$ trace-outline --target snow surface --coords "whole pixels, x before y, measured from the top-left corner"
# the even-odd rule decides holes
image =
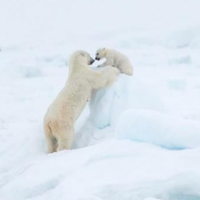
[[[168,148],[173,149],[177,149],[194,148],[200,146],[200,123],[196,121],[176,118],[170,115],[162,114],[154,111],[148,110],[128,110],[123,113],[119,119],[117,124],[115,136],[120,139],[129,139],[135,141],[142,142],[146,142]]]
[[[39,0],[1,0],[0,5],[0,137],[0,200],[58,200],[192,200],[200,200],[200,69],[200,15],[199,10],[200,4],[198,0],[185,1],[181,0],[148,0],[135,1],[125,0],[121,1],[111,0],[94,1],[84,0]],[[115,48],[128,56],[133,64],[134,68],[134,77],[129,77],[121,74],[116,83],[107,88],[94,93],[87,106],[75,125],[75,138],[73,150],[60,152],[47,155],[42,123],[46,109],[64,85],[68,75],[68,57],[76,49],[85,49],[94,57],[96,49],[103,46]],[[93,66],[97,66],[100,62],[95,62]]]

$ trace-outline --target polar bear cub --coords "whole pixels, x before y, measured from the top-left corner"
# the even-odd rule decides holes
[[[96,60],[101,60],[102,58],[106,58],[106,60],[103,64],[98,66],[99,67],[103,67],[108,66],[110,65],[119,69],[121,73],[131,76],[133,75],[133,68],[131,63],[129,59],[123,54],[122,53],[112,49],[102,48],[103,49],[98,49],[96,53]]]
[[[44,118],[44,129],[48,148],[48,152],[50,153],[66,149],[70,149],[72,145],[74,134],[74,126],[75,122],[83,110],[87,102],[91,95],[91,92],[96,89],[103,88],[109,85],[114,82],[119,74],[119,70],[110,66],[106,67],[105,69],[96,71],[89,67],[94,61],[87,52],[83,51],[77,51],[72,54],[70,58],[69,69],[69,76],[66,84],[57,97],[50,106]]]

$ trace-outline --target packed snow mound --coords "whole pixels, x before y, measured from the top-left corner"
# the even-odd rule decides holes
[[[152,92],[141,82],[135,78],[131,77],[121,74],[116,82],[111,86],[107,88],[94,91],[90,100],[90,119],[97,128],[103,128],[110,125],[113,127],[117,124],[119,117],[125,110],[132,109],[150,109],[160,111],[164,111],[164,106],[162,100]]]
[[[176,118],[172,116],[149,110],[128,110],[122,114],[122,115],[119,119],[118,124],[116,128],[115,134],[117,138],[122,139],[129,139],[133,141],[143,142],[147,142],[153,144],[168,148],[173,149],[194,148],[200,146],[200,123],[197,121],[193,121]]]
[[[127,141],[109,140],[109,141],[77,150],[65,151],[60,152],[49,155],[42,155],[39,157],[34,157],[25,163],[20,163],[10,170],[2,172],[0,182],[1,186],[0,195],[2,200],[22,200],[29,199],[40,200],[44,199],[53,200],[59,199],[66,200],[91,200],[95,199],[100,200],[114,200],[118,199],[129,200],[133,198],[140,200],[150,197],[173,200],[174,195],[176,200],[181,200],[184,195],[189,196],[185,200],[190,200],[191,195],[196,196],[200,195],[199,191],[200,183],[200,175],[198,166],[199,160],[195,158],[199,155],[199,151],[195,150],[177,151],[170,151],[148,144]],[[19,149],[20,152],[25,151],[29,148],[24,146],[25,149]],[[186,159],[191,161],[186,163]]]

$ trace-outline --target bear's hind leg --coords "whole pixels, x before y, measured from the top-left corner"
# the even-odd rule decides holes
[[[51,122],[47,123],[44,125],[45,137],[46,135],[47,149],[48,153],[51,153],[56,152],[57,146],[57,142],[56,138],[52,135]]]
[[[57,139],[58,143],[57,151],[67,150],[71,149],[73,140],[73,127],[68,127],[70,126],[66,127],[64,131],[61,133],[59,135]]]
[[[58,144],[57,146],[57,142],[56,138],[55,138],[51,136],[47,136],[46,138],[47,142],[47,145],[48,153],[51,153],[56,152],[57,148]]]

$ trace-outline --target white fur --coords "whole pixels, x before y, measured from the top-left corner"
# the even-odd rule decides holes
[[[121,73],[131,76],[133,75],[133,68],[131,63],[129,59],[123,54],[122,53],[112,49],[102,48],[104,49],[98,49],[96,53],[96,59],[99,60],[103,58],[106,58],[106,60],[103,64],[98,66],[99,67],[103,67],[108,66],[110,65],[119,69]]]
[[[114,82],[119,74],[119,70],[112,67],[106,67],[105,69],[98,71],[93,70],[88,66],[92,59],[88,53],[84,51],[77,51],[72,54],[70,60],[69,77],[66,84],[62,90],[57,97],[49,107],[44,119],[44,129],[47,141],[48,151],[50,153],[66,149],[70,149],[73,141],[74,131],[74,124],[77,119],[83,110],[87,102],[91,95],[92,90],[102,88],[107,86]]]

